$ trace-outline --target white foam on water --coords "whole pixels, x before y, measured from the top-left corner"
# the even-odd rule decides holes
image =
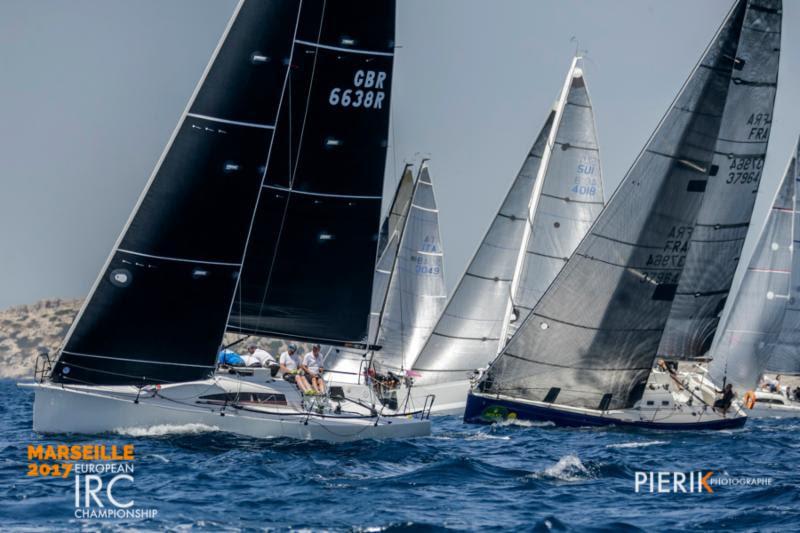
[[[123,435],[135,437],[158,436],[177,434],[196,434],[210,432],[219,431],[219,427],[196,423],[189,423],[180,425],[164,424],[145,427],[126,427],[114,429],[114,432]]]
[[[668,441],[660,441],[656,440],[654,441],[637,441],[606,445],[606,448],[633,448],[646,447],[655,445],[659,445],[668,444]]]
[[[589,479],[593,477],[591,471],[583,464],[578,456],[573,454],[569,454],[560,458],[557,463],[543,470],[545,471],[532,473],[529,477],[538,478],[550,478],[565,481],[579,481]]]
[[[482,433],[476,433],[478,434],[468,436],[465,440],[472,441],[495,440],[511,440],[511,436],[499,436]]]
[[[508,419],[501,421],[497,422],[496,425],[501,426],[533,427],[554,427],[555,423],[551,421],[534,421],[514,419]]]

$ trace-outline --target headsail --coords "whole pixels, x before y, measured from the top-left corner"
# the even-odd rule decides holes
[[[603,208],[604,196],[598,143],[593,110],[582,70],[575,63],[570,71],[572,78],[561,118],[554,138],[554,148],[550,154],[533,220],[532,228],[520,277],[513,299],[515,320],[509,324],[507,338],[511,337],[523,320],[536,304],[577,247]]]
[[[438,210],[427,163],[422,162],[404,228],[401,233],[400,246],[391,274],[391,278],[382,314],[379,319],[380,327],[376,343],[382,347],[373,354],[373,361],[385,369],[394,371],[408,369],[431,332],[445,304],[446,296],[443,267],[443,251],[439,229]]]
[[[781,182],[750,262],[723,328],[715,340],[712,349],[713,359],[709,366],[710,377],[718,386],[725,382],[732,383],[740,392],[756,386],[761,373],[765,370],[771,347],[776,341],[790,296],[793,257],[794,221],[796,214],[796,185],[794,172],[787,172]]]
[[[800,374],[800,253],[795,252],[800,243],[800,196],[797,192],[797,184],[800,179],[800,141],[799,139],[787,169],[786,176],[795,181],[795,207],[793,233],[793,252],[791,270],[790,292],[777,341],[769,347],[769,358],[766,365],[768,371],[777,373]]]
[[[423,374],[418,381],[422,383],[433,383],[465,378],[466,373],[489,363],[497,351],[510,296],[511,284],[528,217],[532,193],[543,152],[555,115],[554,110],[549,116],[476,252],[413,366],[414,370]]]
[[[364,1],[304,2],[297,37],[294,42],[291,68],[260,201],[257,206],[235,303],[229,320],[229,330],[273,337],[296,338],[336,345],[360,343],[367,335],[383,190],[383,179],[387,144],[394,44],[394,1]]]
[[[771,117],[778,64],[781,15],[779,0],[750,2],[738,0],[670,108],[590,231],[486,375],[481,387],[521,398],[596,409],[631,407],[641,396],[654,361],[684,267],[689,244],[702,206],[708,210],[730,193],[709,182],[725,177],[711,166],[718,164],[718,154],[742,153],[745,158],[752,153],[751,142],[758,141],[758,154],[764,148],[760,140],[752,138],[753,126],[746,124],[749,116]],[[753,193],[734,182],[726,186],[738,189],[730,194]],[[719,195],[704,202],[704,196]]]
[[[352,255],[353,272],[343,274],[338,286],[354,280],[349,310],[341,322],[343,337],[366,329],[371,273],[377,241],[379,202],[385,156],[394,27],[394,1],[302,1],[284,2],[241,0],[149,182],[64,343],[51,377],[55,381],[100,384],[172,382],[204,378],[212,371],[237,284],[251,226],[250,249],[281,239],[309,251],[323,246],[323,235],[334,236],[347,228],[325,228],[334,215],[348,214],[349,224],[360,226],[353,242],[365,247]],[[290,309],[305,326],[315,321],[302,312],[312,312],[321,297],[332,300],[330,290],[310,296],[304,309]],[[312,262],[307,255],[294,260],[297,275],[306,276]],[[289,286],[284,261],[275,263],[280,267],[272,280]],[[267,272],[270,260],[258,265],[248,256],[249,271]],[[336,174],[331,186],[317,186],[326,173]],[[325,205],[309,212],[320,191]],[[357,280],[363,263],[368,281]],[[245,294],[252,295],[254,283],[248,281]],[[288,224],[305,217],[302,227]],[[238,206],[220,213],[220,206]],[[368,196],[351,201],[347,195]],[[260,207],[253,227],[253,211]],[[322,316],[335,311],[323,308]]]

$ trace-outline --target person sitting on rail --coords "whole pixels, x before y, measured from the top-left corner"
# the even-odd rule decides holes
[[[301,392],[308,394],[314,394],[315,392],[311,387],[303,375],[301,368],[301,364],[300,357],[297,353],[297,346],[294,344],[289,344],[286,351],[282,353],[279,360],[280,370],[283,374],[283,378],[290,383],[295,383]]]
[[[302,368],[315,391],[320,394],[324,394],[325,390],[325,384],[321,376],[323,369],[321,366],[322,363],[319,344],[314,344],[311,351],[305,354],[303,361]]]
[[[244,355],[243,356],[248,366],[269,368],[273,377],[278,373],[280,366],[278,363],[270,353],[254,344],[250,344],[248,347],[248,354]]]
[[[735,394],[733,391],[732,384],[727,383],[722,391],[717,391],[717,393],[721,393],[722,397],[714,402],[713,407],[715,410],[720,409],[723,415],[726,415],[728,410],[731,406]]]

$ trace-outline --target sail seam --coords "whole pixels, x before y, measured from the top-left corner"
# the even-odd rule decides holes
[[[602,202],[594,201],[576,200],[569,197],[562,197],[546,193],[542,193],[541,195],[546,197],[564,201],[569,203],[573,203],[591,205],[606,205]]]
[[[662,328],[603,328],[584,325],[538,314],[532,313],[531,317],[535,316],[547,320],[584,329],[596,331],[619,332],[657,331],[661,331]]]
[[[599,148],[594,147],[587,147],[575,145],[567,142],[562,142],[556,141],[552,144],[567,147],[562,149],[577,149],[586,151],[590,151],[599,152]]]
[[[384,56],[389,57],[393,57],[395,53],[387,52],[383,52],[361,49],[351,49],[307,41],[303,40],[295,39],[295,43],[311,47],[358,54]]]
[[[150,364],[188,367],[203,368],[215,368],[215,365],[200,365],[183,363],[160,361],[145,360],[130,358],[105,356],[81,353],[64,350],[62,350],[62,353],[80,357],[84,357],[101,359],[105,359]]]
[[[479,341],[483,342],[488,341],[500,341],[499,336],[498,338],[490,337],[480,337],[482,338],[474,337],[468,337],[452,335],[449,335],[433,331],[432,335],[448,338],[454,339],[475,341]]]
[[[226,119],[193,113],[187,113],[187,116],[200,119],[227,124],[263,129],[275,130],[275,125],[271,125],[255,123],[250,122],[238,121]]]
[[[412,203],[411,206],[411,207],[415,208],[428,212],[432,212],[437,213],[439,212],[438,209],[434,209],[420,206]]]
[[[204,264],[210,265],[221,266],[241,267],[241,263],[236,263],[213,261],[202,260],[182,258],[166,256],[161,256],[143,253],[120,248],[118,248],[118,252],[149,258],[163,260],[181,262]]]
[[[272,185],[267,184],[262,187],[284,192],[305,195],[337,198],[354,199],[381,200],[382,196],[346,195],[327,193],[321,193],[308,191],[304,191],[296,189]]]
[[[560,257],[543,253],[531,250],[527,250],[526,253],[529,254],[544,257],[561,261],[565,262],[569,259],[565,257]]]
[[[546,366],[579,370],[604,371],[609,371],[616,372],[625,371],[650,370],[651,366],[643,367],[613,368],[585,367],[570,365],[563,365],[555,363],[550,363],[532,359],[529,359],[506,351],[504,355],[517,359],[536,364],[540,364]]]
[[[468,276],[486,280],[496,282],[510,282],[511,280],[512,279],[507,279],[495,277],[491,277],[483,276],[476,274],[468,272],[466,272],[464,276]]]

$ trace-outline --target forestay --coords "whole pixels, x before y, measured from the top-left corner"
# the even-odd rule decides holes
[[[483,389],[528,399],[572,406],[607,409],[631,407],[640,398],[649,376],[684,267],[691,237],[708,233],[705,228],[694,230],[702,204],[706,210],[725,201],[729,194],[752,194],[753,184],[743,186],[734,178],[730,184],[719,166],[719,154],[733,153],[753,162],[763,150],[764,127],[746,122],[771,116],[779,53],[775,38],[780,29],[780,1],[737,2],[659,125],[592,229],[487,373],[481,385]],[[703,204],[704,196],[716,195]],[[731,216],[742,216],[741,209]]]
[[[553,110],[548,118],[471,261],[413,366],[413,370],[421,374],[417,381],[426,384],[462,379],[474,369],[488,364],[497,352],[511,291],[511,284],[528,217],[532,193],[544,149],[555,115]]]
[[[793,256],[794,222],[796,215],[796,188],[794,172],[787,172],[781,182],[750,262],[723,328],[712,346],[713,359],[709,366],[710,375],[715,384],[732,383],[741,392],[756,387],[760,374],[765,370],[771,347],[775,344],[790,296]]]
[[[408,369],[431,332],[445,304],[446,296],[443,267],[443,251],[439,229],[438,211],[428,165],[422,162],[404,228],[400,234],[400,245],[391,273],[391,277],[383,311],[379,318],[379,331],[376,343],[382,348],[373,354],[373,361],[383,370],[398,371]]]

